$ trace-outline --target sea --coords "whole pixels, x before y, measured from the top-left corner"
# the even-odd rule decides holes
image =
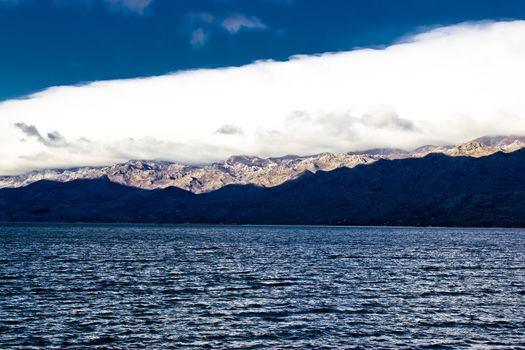
[[[0,224],[0,349],[397,349],[525,348],[525,230],[517,229],[270,226],[107,225],[66,224]]]

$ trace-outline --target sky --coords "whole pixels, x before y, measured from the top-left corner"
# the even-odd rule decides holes
[[[267,156],[349,151],[377,147],[413,148],[426,144],[454,144],[488,134],[525,134],[525,101],[522,84],[525,79],[525,11],[522,1],[376,0],[359,1],[339,0],[187,0],[0,0],[0,175],[16,174],[36,169],[110,164],[131,159],[160,159],[198,165],[221,160],[235,154]]]

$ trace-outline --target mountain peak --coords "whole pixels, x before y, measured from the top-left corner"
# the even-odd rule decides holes
[[[495,136],[485,136],[478,138],[472,141],[477,142],[487,147],[504,147],[509,146],[517,142],[525,144],[525,136],[509,135],[499,135]]]

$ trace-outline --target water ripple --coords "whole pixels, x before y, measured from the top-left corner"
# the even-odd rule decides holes
[[[496,229],[337,228],[315,227],[244,227],[116,225],[0,225],[0,348],[13,349],[47,348],[52,349],[205,348],[228,348],[353,349],[388,348],[445,349],[488,347],[506,349],[525,348],[525,231]]]

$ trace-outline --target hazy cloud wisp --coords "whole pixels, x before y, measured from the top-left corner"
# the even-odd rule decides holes
[[[103,0],[105,1],[111,5],[117,7],[123,8],[135,13],[140,14],[142,14],[145,9],[151,4],[153,0]]]
[[[117,9],[121,9],[137,14],[141,15],[144,11],[154,0],[54,0],[54,4],[58,6],[69,5],[73,4],[88,5],[92,5],[94,1],[99,1],[112,7]],[[17,5],[30,2],[33,0],[0,0],[0,4]]]
[[[248,17],[242,14],[234,14],[227,17],[223,20],[222,25],[230,34],[235,34],[244,28],[249,29],[266,29],[267,25],[263,23],[260,19],[254,16]]]
[[[226,31],[233,36],[243,29],[260,30],[268,29],[268,26],[258,18],[254,16],[249,17],[243,14],[238,13],[223,17],[213,15],[207,12],[193,12],[186,15],[185,25],[190,34],[190,44],[195,48],[200,48],[204,46],[208,40],[212,31],[221,30]]]
[[[197,28],[195,29],[194,29],[191,36],[190,43],[193,47],[198,48],[203,47],[206,42],[208,38],[208,33],[202,28]]]

